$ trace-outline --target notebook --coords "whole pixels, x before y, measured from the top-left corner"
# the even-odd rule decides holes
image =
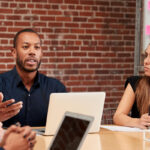
[[[52,141],[49,146],[48,150],[79,150],[86,136],[94,118],[95,117],[79,114],[70,112],[66,112],[63,117],[63,118],[58,127],[54,137],[53,137]]]
[[[50,99],[47,117],[47,120],[45,130],[42,129],[38,130],[38,133],[46,135],[54,135],[59,125],[59,123],[63,116],[66,111],[68,111],[81,114],[92,116],[94,117],[94,120],[92,125],[89,131],[87,132],[92,133],[94,133],[99,132],[101,123],[101,119],[102,117],[104,104],[105,98],[105,92],[71,92],[69,93],[53,93],[50,95]]]

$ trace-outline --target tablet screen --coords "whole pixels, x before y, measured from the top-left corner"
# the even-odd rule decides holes
[[[78,147],[84,135],[84,134],[86,131],[90,122],[90,121],[82,119],[74,118],[69,116],[65,116],[65,117],[61,125],[49,150],[77,150]]]

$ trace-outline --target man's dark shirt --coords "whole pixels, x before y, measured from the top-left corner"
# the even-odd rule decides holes
[[[15,99],[15,102],[23,101],[23,107],[17,115],[13,117],[8,120],[3,122],[3,126],[7,127],[20,121],[21,125],[40,126],[45,126],[46,122],[47,113],[49,101],[49,97],[51,93],[63,92],[67,92],[65,87],[59,80],[52,78],[46,76],[38,72],[35,78],[35,79],[34,83],[29,92],[27,89],[26,89],[21,79],[16,70],[16,68],[14,68],[14,69],[8,72],[1,74],[0,75],[0,91],[3,93],[4,97],[3,101],[5,101],[11,99]]]

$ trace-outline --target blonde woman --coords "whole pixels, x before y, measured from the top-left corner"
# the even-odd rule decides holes
[[[118,107],[114,115],[113,120],[115,124],[124,126],[135,127],[142,128],[140,129],[145,129],[150,126],[150,117],[149,113],[150,99],[150,44],[149,44],[145,52],[144,67],[144,75],[143,77],[137,76],[133,76],[128,78],[125,84],[125,90]]]

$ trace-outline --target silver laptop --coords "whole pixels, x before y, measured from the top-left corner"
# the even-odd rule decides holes
[[[63,117],[63,118],[58,127],[54,137],[53,138],[53,139],[49,146],[48,150],[79,150],[89,130],[93,120],[94,120],[94,117],[80,114],[70,112],[66,112]]]
[[[105,92],[72,92],[68,93],[54,93],[50,95],[50,99],[47,117],[46,127],[44,131],[42,129],[38,130],[38,133],[46,135],[53,135],[55,134],[60,121],[62,118],[65,112],[68,111],[81,114],[92,116],[94,117],[94,120],[92,125],[89,131],[89,133],[94,133],[99,132],[101,123],[101,119],[102,117],[104,104],[105,98]]]

